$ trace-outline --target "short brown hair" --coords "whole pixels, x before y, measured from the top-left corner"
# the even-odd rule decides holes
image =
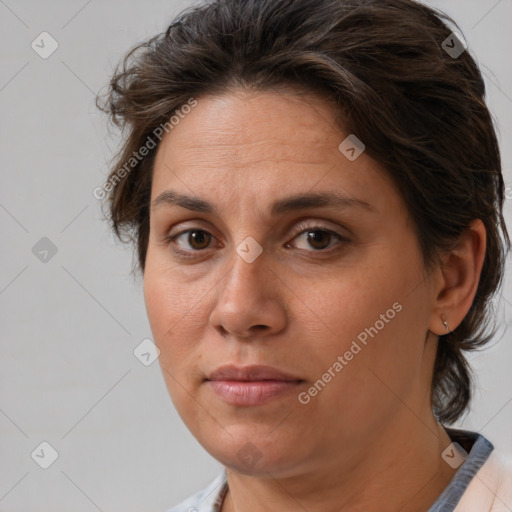
[[[119,180],[119,171],[159,126],[192,97],[224,93],[239,87],[265,90],[291,85],[331,99],[337,106],[335,114],[345,130],[363,140],[368,155],[382,164],[394,181],[412,216],[427,270],[439,262],[439,252],[449,249],[474,219],[482,219],[487,232],[486,256],[477,292],[468,314],[454,331],[440,337],[432,384],[432,402],[434,413],[441,422],[452,423],[467,409],[471,396],[470,368],[462,352],[485,345],[495,333],[487,331],[491,323],[491,299],[501,283],[505,258],[510,242],[503,216],[504,188],[499,147],[492,119],[484,101],[485,91],[483,77],[468,50],[456,57],[445,51],[443,41],[454,45],[451,26],[457,27],[448,16],[411,0],[215,0],[185,11],[162,33],[131,49],[115,72],[104,100],[98,99],[98,107],[110,114],[112,122],[128,131],[108,178],[112,181],[107,215],[118,238],[136,242],[140,270],[144,271],[149,232],[149,205],[155,148]]]

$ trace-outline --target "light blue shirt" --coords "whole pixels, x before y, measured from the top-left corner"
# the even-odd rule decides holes
[[[460,466],[448,485],[427,512],[453,512],[472,479],[490,455],[495,446],[482,435],[474,432],[444,427],[452,441],[457,443],[469,454]],[[224,469],[208,486],[166,512],[219,512],[223,501],[228,489],[226,472]]]

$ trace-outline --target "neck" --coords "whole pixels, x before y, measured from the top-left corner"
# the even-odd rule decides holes
[[[429,412],[429,416],[421,420],[408,411],[408,422],[400,417],[395,425],[391,425],[374,437],[372,443],[367,443],[364,450],[359,450],[358,459],[344,456],[342,446],[339,450],[340,456],[328,466],[316,467],[307,472],[284,478],[269,473],[264,477],[254,477],[227,470],[229,491],[224,500],[222,512],[265,512],[276,510],[287,512],[306,510],[310,512],[360,512],[370,510],[412,512],[425,512],[435,501],[453,477],[455,471],[441,457],[441,453],[451,442],[450,438]]]

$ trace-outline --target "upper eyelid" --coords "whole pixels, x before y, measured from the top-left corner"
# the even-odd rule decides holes
[[[295,235],[299,234],[308,229],[320,229],[331,232],[340,236],[343,236],[339,233],[337,233],[337,228],[331,227],[323,221],[317,220],[319,221],[312,221],[311,220],[309,224],[308,221],[301,221],[295,222],[296,226],[292,231],[293,231]],[[170,235],[170,229],[168,235],[174,237],[179,236],[187,232],[196,230],[199,231],[204,231],[213,234],[209,230],[209,228],[205,228],[198,224],[195,224],[180,230],[172,235]]]
[[[313,217],[315,216],[304,216],[287,223],[283,231],[290,231],[293,226],[293,230],[312,228],[320,228],[333,231],[339,230],[346,231],[350,233],[351,231],[347,225],[340,224],[336,221]],[[182,224],[190,224],[190,226],[180,230],[176,234],[180,234],[191,229],[194,229],[208,231],[212,229],[212,225],[210,221],[202,218],[194,218],[196,219],[185,220],[174,225],[174,226],[178,226]],[[174,227],[165,231],[169,234],[174,228]],[[218,231],[217,228],[213,227],[213,231]],[[202,227],[205,223],[209,227]],[[294,228],[294,226],[298,226],[298,228]]]

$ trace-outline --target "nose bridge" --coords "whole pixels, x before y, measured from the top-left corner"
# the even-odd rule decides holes
[[[253,237],[246,237],[243,241],[236,246],[231,261],[231,267],[228,273],[225,288],[229,289],[233,292],[240,293],[251,296],[255,294],[261,293],[261,290],[267,288],[268,281],[267,276],[269,270],[265,262],[265,257],[263,253],[263,248]]]

